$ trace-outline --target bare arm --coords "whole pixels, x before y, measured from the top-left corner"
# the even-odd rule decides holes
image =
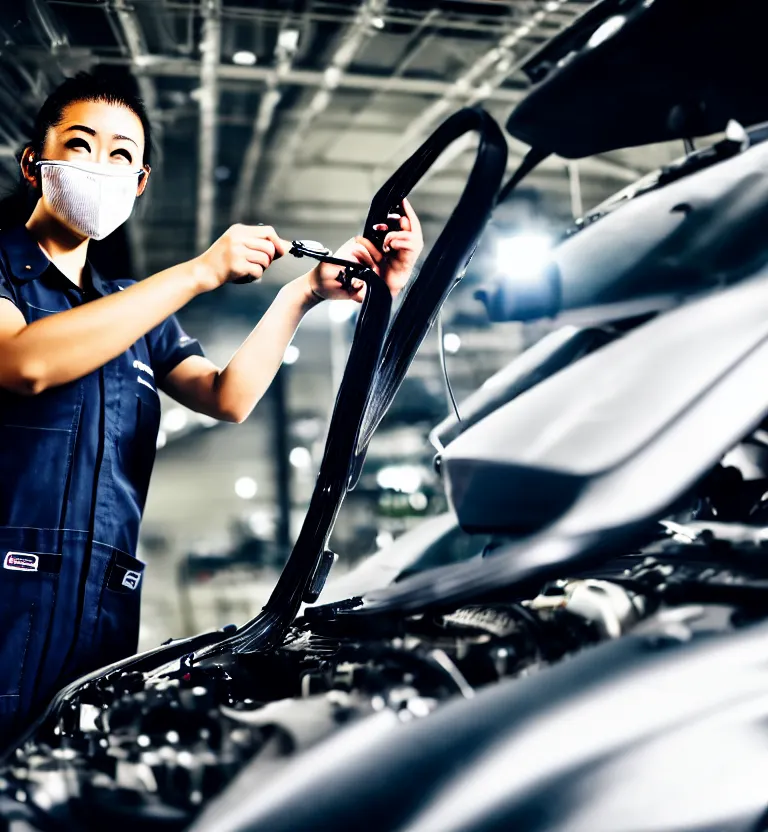
[[[190,261],[165,270],[125,290],[64,312],[55,314],[27,325],[19,310],[10,303],[0,304],[0,387],[31,395],[84,376],[126,351],[136,341],[182,307],[197,295],[215,288],[231,279],[246,276],[259,278],[275,256],[284,253],[283,243],[270,227],[233,226],[202,255]]]
[[[84,376],[126,351],[136,341],[204,290],[203,276],[193,262],[173,267],[123,291],[64,312],[52,315],[27,325],[20,311],[9,302],[0,306],[0,387],[31,395]]]
[[[351,293],[337,283],[338,267],[324,264],[284,286],[264,316],[232,358],[224,370],[220,370],[208,360],[197,356],[188,357],[170,373],[163,384],[163,389],[185,406],[221,420],[243,422],[269,387],[282,362],[284,353],[306,311],[318,302],[317,295],[329,298],[351,298],[361,302],[365,287],[361,280],[353,281]],[[384,258],[371,242],[361,237],[351,239],[336,252],[337,256],[366,264],[384,278],[394,293],[400,290],[407,280],[422,245],[421,234],[415,214],[408,205],[409,217],[401,219],[401,232],[392,232],[386,238],[393,255]]]
[[[305,313],[320,301],[312,293],[306,274],[281,288],[275,300],[223,370],[204,357],[192,356],[186,359],[167,375],[162,387],[166,392],[186,407],[224,421],[243,422],[267,390],[281,365],[285,351]]]

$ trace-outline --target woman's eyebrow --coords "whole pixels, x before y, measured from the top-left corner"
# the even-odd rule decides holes
[[[138,146],[137,142],[133,139],[127,136],[119,134],[114,134],[113,137],[114,140],[123,140],[131,142],[138,147]]]
[[[63,132],[80,131],[84,132],[92,136],[96,136],[97,131],[95,129],[82,125],[73,125],[67,128]]]
[[[81,131],[93,136],[97,136],[97,131],[93,128],[82,125],[71,125],[70,127],[66,128],[64,132]],[[113,134],[113,140],[123,140],[131,142],[138,147],[138,143],[133,139],[127,136],[120,134]]]

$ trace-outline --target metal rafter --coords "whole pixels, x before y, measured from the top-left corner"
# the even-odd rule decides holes
[[[552,0],[525,19],[512,31],[506,34],[457,78],[443,96],[434,102],[412,121],[389,156],[388,163],[403,149],[421,141],[437,122],[458,106],[472,106],[492,97],[493,92],[507,79],[519,70],[524,60],[518,58],[515,48],[550,17],[561,10],[568,0]],[[457,142],[445,152],[430,173],[434,175],[448,166],[469,147],[472,137],[468,137],[462,142]]]
[[[120,30],[126,49],[134,64],[139,66],[148,59],[148,53],[144,36],[137,20],[135,12],[125,0],[114,0],[112,10],[119,25]],[[154,114],[157,109],[157,98],[154,83],[147,76],[138,76],[137,80],[140,94],[144,101],[150,114]]]
[[[200,65],[199,114],[198,172],[196,246],[198,253],[210,245],[213,234],[215,199],[216,194],[215,175],[217,148],[217,117],[219,96],[218,83],[218,72],[221,44],[220,0],[202,0],[203,23],[200,50],[202,55]]]
[[[275,50],[275,63],[265,81],[265,89],[262,93],[250,140],[245,152],[231,211],[231,222],[238,222],[246,216],[248,203],[251,196],[258,167],[264,152],[266,137],[272,125],[276,110],[282,97],[282,85],[291,68],[298,44],[298,31],[289,27],[282,27],[278,34]],[[295,39],[292,32],[296,33]]]
[[[374,32],[373,21],[382,14],[386,7],[387,0],[362,0],[353,23],[346,32],[334,53],[328,66],[324,71],[321,85],[302,114],[299,122],[286,143],[283,151],[279,156],[275,170],[263,189],[258,202],[259,210],[267,204],[273,192],[277,189],[292,166],[314,121],[328,106],[335,90],[366,39]]]
[[[125,0],[114,0],[112,11],[127,52],[134,64],[139,65],[148,59],[148,52],[144,35],[135,13]],[[145,239],[143,224],[137,216],[133,216],[127,227],[132,264],[136,275],[145,276],[148,270]],[[159,117],[157,94],[154,80],[145,76],[137,76],[138,91],[147,108],[153,127],[158,130],[162,129],[162,121]],[[162,143],[161,136],[156,136],[157,142]]]

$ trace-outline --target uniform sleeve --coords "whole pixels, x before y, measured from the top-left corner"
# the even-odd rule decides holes
[[[2,263],[0,261],[0,299],[4,298],[11,301],[14,305],[19,306],[15,296],[9,279],[4,270]]]
[[[174,314],[157,327],[148,333],[147,338],[155,377],[158,384],[177,366],[186,358],[192,356],[204,356],[204,352],[199,342],[186,334]]]

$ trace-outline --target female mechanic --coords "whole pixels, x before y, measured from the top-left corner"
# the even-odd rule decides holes
[[[41,708],[62,685],[84,673],[132,654],[137,649],[142,563],[135,558],[140,521],[153,465],[160,416],[158,388],[189,408],[226,422],[243,422],[264,394],[304,313],[325,299],[361,298],[365,284],[356,280],[348,292],[337,283],[338,267],[320,265],[281,288],[269,309],[223,370],[206,359],[198,342],[185,334],[173,314],[195,297],[239,278],[257,279],[288,247],[272,227],[234,225],[201,255],[140,281],[103,279],[87,261],[89,240],[104,238],[127,220],[150,178],[150,126],[143,104],[127,87],[83,72],[65,82],[44,102],[20,159],[24,199],[15,198],[20,212],[0,230],[0,298],[0,364],[0,732],[7,735]],[[405,285],[422,246],[419,221],[409,205],[397,231],[387,234],[383,255],[365,238],[350,239],[336,254],[373,267],[395,294]]]

